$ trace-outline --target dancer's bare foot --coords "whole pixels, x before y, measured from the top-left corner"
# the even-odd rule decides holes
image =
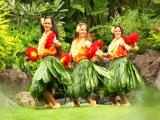
[[[53,108],[60,108],[61,107],[60,103],[56,103],[56,104],[51,107]]]
[[[80,102],[77,100],[73,100],[74,106],[75,107],[80,107]]]
[[[45,104],[45,108],[52,108],[53,106],[54,105],[50,102],[49,104]]]
[[[96,101],[94,100],[90,97],[88,97],[87,100],[89,104],[89,105],[94,106],[96,105]]]
[[[96,105],[96,101],[95,100],[91,100],[93,101],[90,101],[89,105],[90,103],[90,106],[95,106]]]
[[[118,102],[115,103],[117,104],[112,103],[112,106],[120,106],[120,103]]]
[[[125,103],[124,106],[127,107],[131,106],[129,102],[127,103]]]

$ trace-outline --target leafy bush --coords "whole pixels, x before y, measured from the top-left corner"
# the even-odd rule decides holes
[[[23,24],[24,23],[30,25],[30,23],[34,24],[32,23],[38,24],[40,20],[41,17],[43,17],[43,15],[48,15],[52,16],[54,20],[58,23],[64,23],[61,20],[63,19],[67,10],[68,9],[62,9],[62,7],[64,3],[62,0],[55,0],[51,2],[47,2],[44,0],[37,0],[35,1],[20,2],[20,1],[13,3],[13,6],[12,4],[10,9],[11,13],[11,18],[13,23],[17,25]]]
[[[5,67],[9,67],[10,65],[11,60],[12,62],[12,54],[13,54],[15,50],[14,47],[17,45],[18,41],[15,41],[14,42],[15,38],[11,36],[7,33],[9,20],[7,19],[6,19],[9,14],[9,11],[5,11],[5,9],[7,5],[7,4],[4,3],[4,0],[0,0],[0,68],[1,70],[7,68]]]
[[[159,50],[160,50],[160,33],[158,34],[151,32],[150,31],[149,37],[146,39],[145,44],[147,46],[152,49]]]
[[[104,51],[107,51],[107,48],[111,41],[113,37],[113,34],[111,32],[111,27],[113,27],[109,24],[106,25],[98,25],[91,28],[90,31],[92,34],[90,35],[94,37],[91,38],[94,40],[98,40],[96,39],[101,40],[103,40],[105,42],[104,49],[103,47]]]

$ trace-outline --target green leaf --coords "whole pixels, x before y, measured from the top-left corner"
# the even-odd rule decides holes
[[[79,4],[72,4],[71,7],[78,10],[83,13],[85,12],[85,10],[83,6]]]
[[[160,4],[160,0],[153,0],[154,3],[159,4]]]
[[[36,71],[34,75],[33,81],[34,80],[41,80],[43,77],[47,72],[46,73],[47,69],[47,65],[45,61],[42,61],[41,65],[40,63],[40,66]]]

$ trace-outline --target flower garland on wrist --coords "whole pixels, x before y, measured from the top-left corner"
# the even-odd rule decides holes
[[[128,36],[124,37],[124,40],[126,44],[131,45],[136,43],[139,39],[139,34],[136,32],[134,32]]]
[[[70,64],[71,60],[71,54],[70,56],[67,52],[63,52],[61,56],[60,55],[59,59],[63,64],[66,68],[71,68],[71,62]]]
[[[96,54],[97,50],[102,48],[104,46],[104,42],[102,41],[97,40],[93,42],[87,54],[87,57],[90,59]]]
[[[38,60],[38,52],[37,48],[31,47],[30,47],[26,49],[26,59],[30,61],[34,62]]]

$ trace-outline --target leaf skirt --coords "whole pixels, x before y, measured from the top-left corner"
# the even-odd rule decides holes
[[[112,61],[109,65],[108,71],[109,69],[112,80],[108,81],[110,80],[104,80],[106,81],[105,88],[107,92],[107,93],[111,94],[115,94],[115,95],[120,92],[122,92],[126,93],[131,91],[132,89],[137,88],[137,87],[142,85],[143,83],[143,81],[141,77],[137,71],[135,67],[132,62],[127,58],[129,57],[121,57],[123,58],[116,59]]]
[[[34,75],[33,79],[30,86],[29,85],[29,90],[34,97],[38,98],[42,97],[43,91],[46,89],[52,89],[52,88],[61,90],[65,95],[65,91],[73,84],[73,80],[72,80],[71,76],[65,68],[64,66],[56,57],[52,56],[47,56],[49,57],[45,57],[44,61],[42,61],[39,67],[36,71]]]
[[[105,76],[107,81],[107,78],[110,79],[110,75],[108,74],[108,70],[105,69],[105,68],[98,66],[91,62],[87,59],[85,59],[81,60],[77,65],[76,63],[76,66],[73,71],[71,75],[74,81],[73,85],[68,90],[68,94],[70,98],[74,99],[78,99],[79,97],[86,98],[96,89],[98,89],[103,82],[104,76]],[[105,75],[103,75],[104,73]]]

